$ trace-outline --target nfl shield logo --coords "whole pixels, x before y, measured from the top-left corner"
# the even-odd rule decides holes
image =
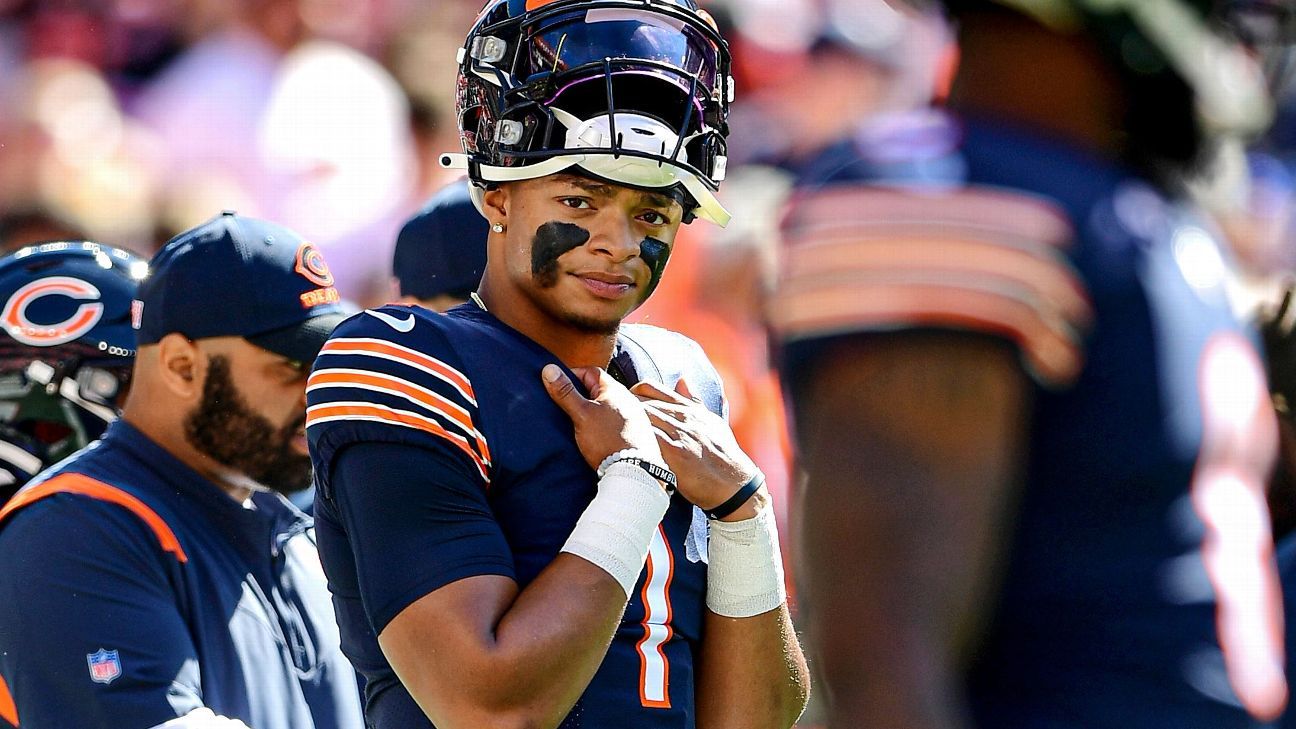
[[[92,682],[108,684],[121,675],[121,666],[117,650],[108,651],[101,648],[97,651],[87,655],[89,671]]]

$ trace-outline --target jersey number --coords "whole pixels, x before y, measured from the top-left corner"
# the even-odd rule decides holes
[[[644,611],[643,628],[644,634],[636,647],[640,660],[639,692],[642,706],[652,708],[670,708],[669,691],[669,662],[663,648],[673,635],[671,624],[672,612],[669,592],[674,570],[674,559],[665,537],[664,529],[660,524],[651,539],[646,566],[646,574],[641,594]]]
[[[1276,438],[1275,424],[1260,363],[1250,343],[1236,335],[1222,335],[1209,342],[1203,354],[1200,375],[1200,393],[1204,423],[1202,448],[1192,485],[1192,501],[1207,530],[1202,551],[1205,565],[1217,596],[1217,628],[1230,683],[1245,707],[1258,719],[1273,719],[1282,711],[1287,693],[1283,673],[1280,600],[1264,488]]]

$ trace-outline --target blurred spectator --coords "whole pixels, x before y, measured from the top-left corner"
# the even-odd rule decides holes
[[[486,242],[489,229],[486,219],[477,209],[470,195],[470,182],[465,178],[449,185],[436,194],[415,216],[405,223],[397,239],[392,270],[400,303],[417,304],[439,313],[467,301],[480,284],[486,261]]]
[[[0,252],[7,253],[16,251],[25,246],[35,243],[47,241],[69,241],[84,240],[88,237],[73,225],[56,217],[48,211],[38,208],[0,210]]]
[[[879,0],[750,0],[724,3],[737,28],[734,36],[736,75],[746,101],[734,113],[733,163],[760,161],[794,168],[855,128],[885,114],[902,113],[928,104],[946,80],[953,47],[947,32],[939,19]]]
[[[322,22],[330,16],[320,4],[301,0],[240,0],[212,33],[204,37],[142,93],[135,110],[160,135],[168,168],[168,190],[163,205],[166,226],[187,226],[214,208],[237,208],[284,223],[310,238],[333,259],[341,293],[366,304],[382,298],[386,285],[385,259],[415,183],[407,101],[393,79],[374,61],[348,46],[325,40],[310,40],[310,19]]]
[[[39,214],[91,237],[149,253],[152,236],[152,204],[157,187],[155,150],[146,131],[123,114],[113,90],[96,68],[74,60],[48,59],[25,64],[8,87],[0,124],[0,216]]]

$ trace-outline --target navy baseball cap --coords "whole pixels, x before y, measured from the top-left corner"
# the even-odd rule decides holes
[[[399,283],[400,294],[426,299],[445,294],[465,298],[476,289],[482,277],[486,262],[487,221],[475,206],[471,198],[468,179],[464,178],[447,186],[434,195],[416,215],[406,222],[398,236],[394,252],[393,273]]]
[[[167,334],[180,333],[192,339],[239,335],[258,346],[304,364],[313,361],[333,329],[345,316],[331,273],[319,249],[285,227],[227,212],[170,240],[150,262],[150,273],[140,286],[134,316],[138,345],[154,344]]]

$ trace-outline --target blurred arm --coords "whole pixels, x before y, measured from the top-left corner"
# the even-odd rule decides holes
[[[830,726],[881,729],[951,729],[968,726],[961,695],[961,670],[975,642],[999,572],[1002,542],[1008,533],[1027,427],[1030,385],[1011,346],[989,338],[949,333],[910,333],[852,339],[829,346],[800,373],[795,400],[801,466],[809,476],[800,510],[798,562],[813,651],[831,703]]]

